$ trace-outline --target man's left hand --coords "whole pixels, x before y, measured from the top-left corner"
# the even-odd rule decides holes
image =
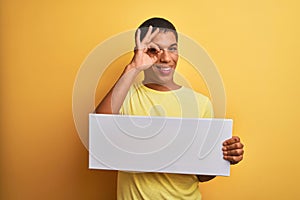
[[[237,136],[233,136],[233,137],[223,142],[223,146],[222,150],[223,150],[224,159],[228,161],[232,164],[236,164],[240,162],[243,158],[244,151],[243,149],[244,145],[241,142],[239,137]]]

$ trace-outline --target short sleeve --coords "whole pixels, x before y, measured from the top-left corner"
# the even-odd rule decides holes
[[[214,116],[213,107],[211,102],[208,97],[205,105],[204,110],[202,117],[205,118],[213,118]]]

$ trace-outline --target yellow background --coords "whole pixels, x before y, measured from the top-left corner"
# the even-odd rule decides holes
[[[116,187],[116,172],[88,170],[88,152],[81,143],[74,126],[72,115],[72,91],[77,72],[81,64],[90,51],[98,44],[111,36],[136,27],[145,19],[154,16],[163,16],[172,21],[180,32],[190,36],[204,47],[217,65],[224,82],[227,98],[227,118],[234,118],[234,133],[242,138],[246,150],[244,162],[232,167],[231,177],[218,178],[208,183],[200,184],[204,199],[210,200],[229,199],[258,200],[273,199],[300,199],[298,182],[300,177],[299,144],[300,136],[299,109],[300,91],[299,77],[300,69],[299,53],[300,41],[299,15],[300,3],[296,0],[268,0],[190,1],[133,1],[80,1],[62,0],[58,1],[42,0],[0,0],[1,42],[0,75],[1,115],[0,134],[1,163],[0,170],[1,185],[0,199],[10,200],[23,199],[114,199]]]

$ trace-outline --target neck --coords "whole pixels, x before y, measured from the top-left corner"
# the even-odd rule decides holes
[[[154,90],[161,91],[167,91],[176,90],[181,88],[181,86],[175,83],[172,84],[167,86],[168,85],[162,85],[155,83],[149,83],[143,82],[144,85],[149,88]]]

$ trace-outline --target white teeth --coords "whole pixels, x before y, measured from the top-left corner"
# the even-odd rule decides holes
[[[172,68],[170,67],[163,67],[155,66],[160,70],[164,71],[168,71]]]

